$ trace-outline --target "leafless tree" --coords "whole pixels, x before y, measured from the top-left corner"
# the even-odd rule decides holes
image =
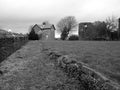
[[[73,30],[73,28],[75,28],[77,24],[76,20],[74,16],[69,16],[65,17],[59,21],[57,25],[59,29],[59,31],[61,34],[62,35],[66,35],[62,37],[64,37],[64,39],[68,37],[69,33],[69,32]],[[66,34],[63,34],[64,33]]]
[[[106,19],[107,29],[111,31],[111,32],[118,29],[117,28],[118,23],[116,17],[112,16],[113,17],[109,17]]]
[[[117,21],[116,17],[112,16],[113,17],[109,17],[106,19],[107,29],[107,33],[110,38],[111,38],[111,33],[117,31],[118,31],[118,19]]]

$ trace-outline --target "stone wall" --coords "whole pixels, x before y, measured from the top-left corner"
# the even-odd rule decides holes
[[[52,59],[55,63],[55,65],[65,72],[70,78],[74,78],[78,80],[79,80],[80,84],[81,82],[83,86],[84,86],[85,90],[120,90],[120,86],[116,83],[113,82],[104,76],[100,73],[87,66],[87,65],[81,62],[79,62],[71,55],[63,55],[60,53],[59,52],[47,49],[44,49],[44,51],[47,51],[47,55],[48,55],[51,61]]]
[[[118,38],[120,41],[120,17],[118,20]]]
[[[42,34],[42,38],[40,39],[45,40],[54,40],[55,37],[54,34],[55,33],[54,30],[50,30],[52,29],[48,30],[43,30],[41,34]]]

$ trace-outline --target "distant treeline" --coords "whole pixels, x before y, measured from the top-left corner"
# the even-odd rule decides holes
[[[0,38],[0,62],[1,62],[14,52],[19,49],[22,47],[20,46],[23,46],[27,41],[28,43],[28,37],[27,36],[23,36],[21,37],[16,37],[4,38]]]

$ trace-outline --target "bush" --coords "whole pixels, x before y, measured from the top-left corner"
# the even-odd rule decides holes
[[[39,37],[38,36],[33,29],[32,29],[28,35],[29,40],[39,40]]]
[[[99,41],[103,41],[108,40],[106,38],[98,37],[94,38],[93,40]]]
[[[79,36],[77,35],[72,35],[67,39],[70,40],[79,40]]]

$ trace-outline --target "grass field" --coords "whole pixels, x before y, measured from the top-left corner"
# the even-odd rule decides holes
[[[71,54],[75,55],[78,61],[81,61],[87,64],[92,68],[93,68],[112,80],[119,83],[120,85],[120,42],[118,41],[42,41],[44,47],[47,48],[51,48],[59,51],[64,54]]]
[[[0,71],[4,72],[3,73],[2,75],[0,72],[0,90],[85,90],[81,83],[77,82],[79,81],[72,78],[69,78],[61,69],[57,68],[53,61],[48,58],[48,55],[44,54],[46,53],[41,50],[43,50],[41,42],[37,41],[29,41],[26,45],[21,48],[11,55],[5,60],[0,64]]]

